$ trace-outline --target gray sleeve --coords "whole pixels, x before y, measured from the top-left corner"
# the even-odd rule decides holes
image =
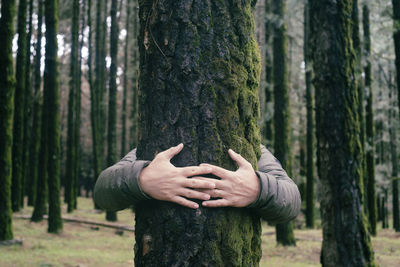
[[[261,188],[260,189],[260,193],[258,199],[248,207],[253,209],[260,217],[272,223],[283,223],[294,219],[299,213],[301,206],[301,200],[299,191],[297,186],[289,177],[279,162],[265,146],[261,146],[262,155],[258,163],[258,170],[256,173],[260,181]]]
[[[114,165],[102,171],[97,180],[94,190],[94,200],[97,205],[108,211],[115,211],[124,209],[143,200],[150,199],[150,197],[141,190],[138,180],[139,175],[142,169],[148,165],[151,161],[136,160],[136,149],[134,149],[125,156],[124,158]]]

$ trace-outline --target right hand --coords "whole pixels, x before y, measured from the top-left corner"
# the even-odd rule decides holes
[[[170,160],[182,150],[183,144],[178,145],[162,152],[158,153],[152,162],[147,167],[143,169],[139,175],[139,182],[140,186],[145,193],[158,200],[174,202],[183,206],[196,209],[200,206],[197,203],[189,200],[186,198],[205,200],[209,200],[211,195],[193,189],[215,189],[215,183],[194,178],[187,178],[190,177],[212,173],[212,168],[205,166],[193,166],[178,168],[171,164]]]

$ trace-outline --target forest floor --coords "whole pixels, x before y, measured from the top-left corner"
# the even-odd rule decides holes
[[[133,256],[134,236],[133,232],[124,231],[117,234],[115,229],[100,227],[77,223],[66,222],[62,233],[58,235],[47,233],[47,220],[40,223],[31,223],[30,220],[13,219],[14,236],[18,239],[23,239],[23,246],[15,245],[7,247],[0,247],[0,266],[4,267],[13,266],[81,266],[94,266],[98,267],[105,266],[133,266]],[[263,255],[260,265],[273,267],[288,266],[320,266],[319,257],[322,239],[322,233],[320,229],[311,230],[305,229],[298,229],[294,231],[298,246],[292,247],[276,246],[275,237],[275,228],[263,222],[262,245]],[[396,233],[391,229],[379,229],[378,236],[372,239],[376,262],[381,266],[400,266],[400,233]],[[63,205],[63,216],[78,218],[100,222],[105,222],[105,213],[96,213],[93,209],[93,202],[89,199],[79,198],[78,209],[71,214],[66,214],[66,206]],[[118,212],[118,224],[133,226],[134,222],[134,214],[129,210]],[[26,207],[20,212],[15,215],[31,215],[32,207]]]

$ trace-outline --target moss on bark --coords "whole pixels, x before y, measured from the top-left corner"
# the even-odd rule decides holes
[[[259,106],[257,92],[260,70],[260,58],[258,48],[253,36],[254,29],[253,10],[255,1],[211,1],[201,0],[188,2],[183,0],[155,1],[141,1],[139,15],[141,28],[139,36],[140,62],[139,94],[140,98],[140,140],[137,153],[140,159],[153,159],[155,154],[181,142],[185,144],[183,151],[172,160],[176,166],[196,165],[203,162],[208,162],[233,170],[236,166],[227,153],[229,147],[240,153],[256,167],[257,159],[260,155],[260,135],[256,122],[259,115]],[[261,255],[260,245],[261,221],[246,209],[224,208],[217,209],[203,208],[193,210],[170,203],[155,201],[148,201],[136,206],[136,229],[135,266],[258,266]]]

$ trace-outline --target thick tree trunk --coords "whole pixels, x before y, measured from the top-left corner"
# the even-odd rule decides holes
[[[368,91],[366,110],[366,139],[367,143],[366,150],[366,166],[365,181],[367,185],[366,199],[367,203],[365,203],[368,207],[368,215],[370,232],[374,237],[376,234],[377,212],[377,207],[375,189],[375,151],[374,136],[375,134],[373,112],[373,96],[370,54],[371,54],[371,43],[369,25],[369,9],[366,3],[363,7],[363,21],[364,43],[364,51],[365,65],[364,69],[365,79],[365,87]]]
[[[352,28],[350,17],[353,11],[352,1],[344,1],[312,0],[310,4],[310,14],[312,54],[315,77],[314,82],[316,105],[316,117],[318,164],[318,170],[321,183],[321,214],[323,230],[323,240],[321,256],[321,263],[325,266],[374,266],[374,258],[370,238],[361,204],[362,193],[362,165],[360,139],[360,128],[357,83],[354,78],[356,65],[351,36]]]
[[[42,131],[47,133],[42,135],[42,149],[46,149],[47,159],[47,167],[46,171],[48,176],[49,202],[48,232],[53,233],[59,233],[62,229],[61,209],[60,196],[60,129],[59,125],[60,121],[59,102],[59,90],[57,52],[58,11],[58,0],[45,0],[46,48],[44,82],[44,100],[48,102],[44,104],[43,117],[47,123],[43,124],[47,127]]]
[[[12,182],[12,144],[13,140],[12,131],[13,109],[14,102],[13,101],[15,87],[14,70],[12,52],[12,42],[14,34],[14,30],[15,0],[7,0],[1,2],[0,35],[2,38],[0,45],[0,76],[0,161],[0,241],[13,239],[12,222],[11,184]]]
[[[310,32],[309,1],[310,0],[306,0],[304,10],[304,60],[305,64],[306,96],[307,120],[307,164],[306,162],[307,168],[307,179],[306,202],[306,226],[309,228],[314,228],[315,218],[314,214],[315,206],[314,176],[314,114],[313,116],[314,108],[314,99],[312,89],[312,85],[311,81],[312,77],[310,47],[310,42],[309,38]]]
[[[288,82],[287,61],[287,36],[286,23],[284,22],[285,4],[286,1],[278,0],[273,0],[273,13],[280,19],[275,23],[273,43],[273,54],[274,102],[274,127],[275,125],[274,151],[275,155],[290,176],[292,166],[291,162],[290,139],[290,115],[289,92]],[[296,244],[293,231],[293,225],[291,221],[287,223],[276,225],[276,239],[279,244],[286,245],[294,245]]]
[[[140,74],[139,87],[140,91],[141,131],[137,154],[139,159],[152,160],[156,153],[182,142],[186,145],[182,152],[172,160],[176,166],[198,165],[203,162],[209,162],[232,170],[236,168],[226,151],[230,148],[240,153],[255,166],[260,155],[260,136],[257,122],[259,107],[257,90],[260,76],[260,59],[257,45],[253,37],[254,31],[253,12],[255,1],[211,1],[201,0],[190,2],[182,0],[154,1],[140,1],[140,33],[139,37],[140,61]],[[148,201],[136,206],[136,225],[135,266],[257,266],[261,256],[260,243],[260,218],[253,216],[249,209],[225,208],[214,209],[201,207],[195,211],[169,202]]]
[[[26,22],[27,4],[26,0],[20,0],[18,10],[18,25],[17,29],[18,33],[18,47],[16,63],[16,84],[14,102],[13,136],[12,165],[13,163],[12,174],[12,207],[13,211],[19,211],[23,204],[21,204],[21,199],[23,194],[22,187],[23,157],[24,151],[23,142],[24,138],[23,134],[24,118],[25,84],[26,58]]]
[[[35,184],[35,190],[28,200],[32,199],[34,202],[34,210],[31,219],[33,221],[41,221],[46,212],[47,188],[47,175],[43,172],[45,155],[40,153],[42,142],[41,134],[44,129],[44,123],[41,118],[43,109],[41,91],[40,92],[41,84],[41,72],[40,68],[41,64],[41,50],[42,28],[44,8],[44,0],[39,0],[38,11],[38,32],[37,37],[35,65],[35,87],[34,110],[32,141],[30,156],[30,160],[32,168],[32,180]]]
[[[109,80],[109,97],[108,114],[108,118],[107,153],[107,163],[109,167],[116,163],[118,159],[117,150],[116,128],[117,126],[117,85],[116,80],[117,76],[118,56],[118,35],[119,33],[117,15],[118,0],[112,0],[110,13],[111,19],[110,47],[110,54],[111,60]],[[106,211],[106,219],[109,221],[117,221],[117,216],[116,212]]]

